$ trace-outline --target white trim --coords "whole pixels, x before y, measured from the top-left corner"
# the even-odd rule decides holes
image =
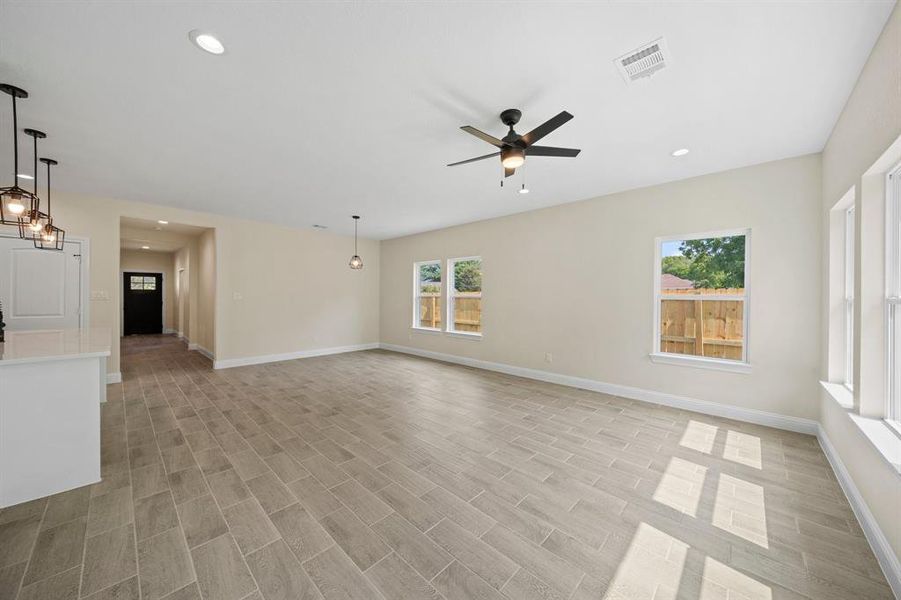
[[[175,334],[176,332],[176,330],[172,328],[164,328],[163,330],[163,334],[166,335]]]
[[[121,383],[122,379],[121,372],[117,372],[113,373],[106,373],[106,384],[112,384]]]
[[[650,353],[650,359],[652,363],[664,364],[739,373],[750,373],[752,370],[752,366],[745,362],[694,356],[690,355],[683,355],[671,353]]]
[[[439,334],[443,333],[442,329],[438,328],[418,327],[414,326],[410,328],[414,332],[418,333],[435,334]]]
[[[459,331],[453,330],[455,331],[447,331],[445,332],[447,336],[475,340],[482,340],[483,334],[479,332],[473,332]]]
[[[380,348],[379,342],[326,348],[322,348],[278,354],[253,356],[238,358],[218,360],[214,360],[213,369],[223,369],[235,367],[277,362],[320,356],[374,349]]]
[[[818,425],[817,436],[821,447],[829,462],[870,545],[895,596],[901,598],[901,563],[892,548],[860,493],[822,426]]]
[[[813,435],[817,433],[818,423],[813,420],[734,406],[656,391],[609,383],[594,380],[505,364],[484,361],[409,347],[382,343],[379,347],[383,349],[432,359],[571,387],[599,392],[636,400],[643,401],[756,424],[791,431]]]
[[[180,331],[177,331],[176,334],[179,339],[185,339],[185,337],[184,332]]]
[[[750,307],[751,227],[683,235],[659,236],[655,238],[653,274],[653,313],[651,355],[661,357],[671,353],[660,352],[660,304],[663,299],[686,300],[730,300],[743,302],[743,324],[742,357],[741,363],[750,367]],[[662,245],[668,241],[703,239],[733,236],[745,236],[744,296],[728,295],[677,295],[663,294],[660,287],[662,272]],[[736,361],[712,358],[707,358],[711,361],[723,362],[730,367],[722,370],[739,370],[732,367]],[[652,357],[652,362],[679,364],[674,361],[654,360]],[[671,354],[673,356],[691,356],[689,355]]]
[[[202,346],[196,343],[188,342],[188,347],[186,348],[190,351],[197,351],[211,360],[215,360],[214,353]]]

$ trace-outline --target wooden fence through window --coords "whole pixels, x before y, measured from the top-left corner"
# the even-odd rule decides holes
[[[725,289],[661,290],[661,296],[685,295],[684,299],[663,298],[660,302],[660,352],[739,360],[743,360],[744,299],[709,299],[709,296],[744,296],[744,289]],[[708,296],[704,300],[693,296]]]
[[[481,292],[458,292],[454,299],[454,331],[481,332]],[[420,296],[419,319],[419,326],[440,329],[442,325],[443,300],[440,293],[422,292]]]

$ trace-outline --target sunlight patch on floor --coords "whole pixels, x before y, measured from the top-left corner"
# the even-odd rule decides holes
[[[693,420],[689,420],[680,442],[681,446],[707,454],[711,454],[718,429],[716,426]]]
[[[643,522],[638,525],[628,548],[619,565],[611,583],[605,592],[603,600],[641,599],[654,600],[676,600],[679,589],[688,548],[687,544]]]
[[[704,570],[701,586],[701,592],[698,600],[723,600],[727,599],[758,600],[772,600],[772,591],[770,587],[710,557],[705,557]]]
[[[759,437],[730,430],[727,433],[723,456],[725,459],[761,470],[762,468],[762,459],[761,442]]]
[[[769,548],[766,522],[764,490],[762,486],[731,476],[722,472],[719,477],[713,513],[713,525],[762,547]]]
[[[707,467],[676,457],[671,457],[667,467],[663,474],[653,495],[653,500],[696,518],[698,505],[702,494],[707,471]]]

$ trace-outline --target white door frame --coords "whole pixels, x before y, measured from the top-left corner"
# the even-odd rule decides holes
[[[90,238],[86,238],[66,235],[64,244],[76,243],[80,244],[79,261],[80,266],[79,273],[79,327],[83,329],[90,327]],[[23,239],[7,231],[0,231],[0,238],[13,239]]]

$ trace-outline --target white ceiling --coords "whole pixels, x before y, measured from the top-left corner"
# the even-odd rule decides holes
[[[174,223],[160,224],[156,221],[131,218],[120,218],[120,247],[123,249],[162,252],[173,252],[185,246],[194,238],[207,230],[201,227]],[[145,250],[142,246],[150,246]]]
[[[40,153],[61,160],[53,175],[59,189],[308,226],[318,222],[340,232],[352,231],[350,214],[362,214],[361,236],[387,238],[541,207],[765,161],[820,151],[894,2],[679,2],[659,3],[469,2],[465,3],[299,2],[55,2],[4,0],[0,5],[0,79],[26,88],[33,96],[20,104],[20,127],[36,127],[49,133]],[[500,189],[501,167],[494,159],[447,169],[446,163],[489,153],[491,146],[457,129],[467,123],[498,136],[505,132],[497,114],[508,106],[523,109],[522,134],[564,109],[576,116],[541,144],[583,148],[578,159],[530,158],[523,169],[531,194],[519,195],[520,175]],[[627,87],[616,70],[612,59],[660,36],[666,36],[673,64],[647,81]],[[216,33],[228,49],[222,57],[205,54],[188,43],[187,32],[198,27]],[[9,107],[0,107],[0,182],[7,180],[11,162],[8,138]],[[692,151],[678,160],[669,152],[684,146]]]

